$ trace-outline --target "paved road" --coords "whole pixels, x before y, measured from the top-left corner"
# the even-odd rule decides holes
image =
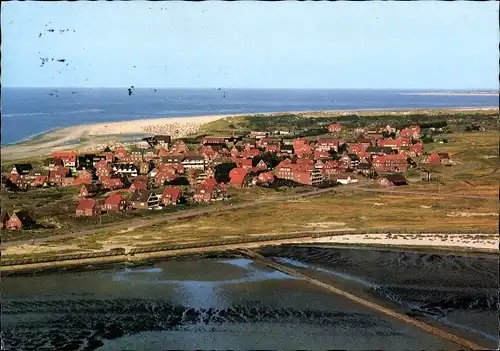
[[[34,244],[40,244],[49,241],[67,239],[94,234],[97,232],[109,231],[126,230],[129,228],[138,228],[179,219],[194,217],[207,214],[220,213],[271,202],[282,201],[317,195],[330,192],[355,191],[409,195],[440,196],[444,197],[482,199],[497,199],[497,197],[492,197],[444,193],[419,192],[399,190],[391,188],[364,188],[360,186],[363,184],[350,184],[352,185],[323,189],[296,194],[290,194],[277,197],[272,197],[268,199],[260,199],[231,206],[217,207],[210,207],[188,210],[152,219],[132,220],[125,220],[115,224],[112,224],[95,229],[86,230],[60,235],[51,236],[43,238],[35,239]],[[10,246],[25,244],[30,244],[32,240],[8,241],[0,245],[0,249]]]

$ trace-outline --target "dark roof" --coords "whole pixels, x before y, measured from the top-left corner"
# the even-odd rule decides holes
[[[130,202],[147,202],[152,195],[154,194],[152,191],[148,190],[144,190],[142,191],[136,191],[132,194]]]
[[[30,164],[15,164],[14,167],[15,167],[18,174],[28,174],[32,169],[32,165]]]
[[[357,169],[362,170],[367,170],[371,169],[371,165],[372,164],[368,163],[362,162],[364,163],[359,163],[357,167]]]
[[[57,165],[58,164],[63,165],[63,161],[61,159],[55,158],[48,158],[44,160],[44,165],[46,166],[50,166],[48,165],[53,164]]]
[[[437,154],[442,158],[447,158],[449,159],[450,157],[448,153],[446,152],[438,152]]]
[[[407,183],[407,181],[405,177],[400,174],[389,174],[385,176],[386,179],[393,183]]]
[[[27,211],[22,210],[14,213],[14,215],[16,215],[22,223],[23,225],[30,224],[35,222],[35,220],[31,214]]]
[[[347,155],[350,159],[354,161],[358,160],[359,162],[359,157],[355,154],[347,154]]]
[[[86,188],[88,192],[97,192],[101,189],[99,187],[93,184],[83,184],[83,188],[84,187]]]

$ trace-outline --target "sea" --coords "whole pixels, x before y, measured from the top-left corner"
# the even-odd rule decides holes
[[[306,281],[281,273],[252,260],[235,256],[227,257],[168,260],[135,267],[117,266],[104,269],[2,278],[2,340],[7,350],[176,350],[213,349],[317,350],[324,349],[382,350],[459,350],[459,346],[316,286]],[[459,255],[404,251],[294,246],[265,247],[259,251],[271,259],[350,292],[468,339],[486,349],[498,348],[498,255]]]
[[[57,128],[78,125],[149,118],[218,115],[275,112],[323,110],[378,109],[435,108],[498,106],[498,96],[447,96],[411,95],[411,93],[423,93],[427,91],[393,90],[382,90],[266,89],[160,89],[118,88],[114,89],[94,88],[1,88],[2,116],[1,144],[11,144],[29,139]]]

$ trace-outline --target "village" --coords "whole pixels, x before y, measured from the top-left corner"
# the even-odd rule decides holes
[[[342,124],[333,122],[328,127],[328,135],[313,137],[284,138],[282,133],[255,131],[240,135],[201,137],[198,144],[189,144],[180,139],[176,140],[169,135],[156,135],[142,139],[136,143],[107,147],[100,152],[91,154],[68,151],[55,152],[39,166],[31,164],[14,164],[12,169],[2,169],[2,191],[32,191],[36,188],[61,187],[73,187],[80,200],[74,209],[74,217],[90,217],[125,211],[144,210],[160,210],[183,203],[206,204],[229,199],[228,188],[238,189],[252,187],[291,187],[304,185],[313,187],[352,186],[365,181],[383,187],[400,186],[408,184],[405,174],[411,169],[421,169],[422,180],[430,181],[430,174],[423,171],[420,165],[453,165],[448,153],[440,152],[424,153],[420,126],[416,124],[398,130],[390,126],[371,128],[357,128],[354,132],[355,138],[346,140],[341,137]],[[36,211],[2,208],[0,227],[13,230],[30,229],[36,222]]]

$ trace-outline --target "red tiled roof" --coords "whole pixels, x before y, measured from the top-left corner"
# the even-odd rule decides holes
[[[121,195],[117,194],[112,194],[114,195],[110,195],[104,202],[104,205],[115,205],[115,206],[119,205],[124,198]]]
[[[216,186],[218,184],[214,177],[209,177],[205,179],[202,183],[203,183],[210,187]]]
[[[93,209],[96,205],[96,201],[92,199],[82,199],[81,201],[80,199],[78,206],[77,205],[77,210],[84,211],[88,209]]]
[[[175,201],[179,198],[181,190],[177,187],[167,187],[163,190],[162,197],[166,198],[169,194],[171,198],[171,199]]]

